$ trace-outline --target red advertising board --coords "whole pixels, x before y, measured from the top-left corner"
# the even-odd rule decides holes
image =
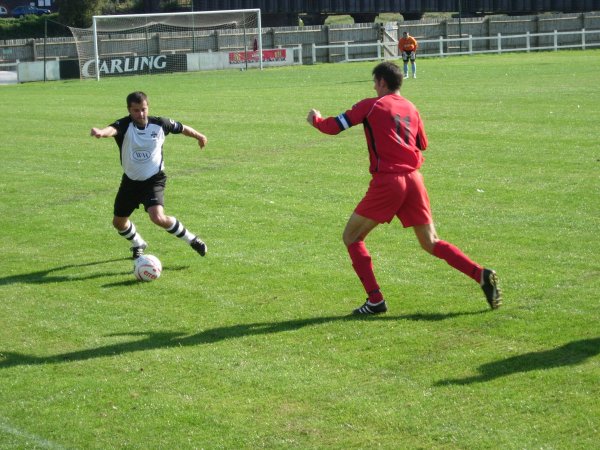
[[[235,65],[249,63],[259,63],[259,51],[239,51],[237,52],[229,52],[229,65]],[[282,62],[286,61],[286,49],[271,49],[271,50],[262,50],[262,59],[263,63],[268,62]]]

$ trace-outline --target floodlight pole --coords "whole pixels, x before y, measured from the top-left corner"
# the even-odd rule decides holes
[[[194,7],[194,0],[191,0],[191,4],[192,22],[192,52],[196,54],[196,37],[195,22]]]
[[[462,53],[462,5],[462,0],[458,0],[459,16],[458,15],[459,21],[458,23],[459,27],[459,43],[460,53]]]
[[[44,42],[43,46],[44,52],[43,50],[44,58],[43,70],[44,72],[43,81],[46,82],[46,64],[47,58],[46,60],[47,54],[46,56],[47,36],[47,24],[48,20],[49,19],[45,18],[44,23]]]

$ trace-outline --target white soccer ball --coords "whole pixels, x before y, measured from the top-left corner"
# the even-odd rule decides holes
[[[135,260],[134,265],[134,274],[137,280],[147,282],[155,280],[160,277],[162,270],[162,265],[160,261],[156,256],[152,255],[142,255]]]

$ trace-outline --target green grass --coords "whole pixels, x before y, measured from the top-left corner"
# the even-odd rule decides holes
[[[598,128],[600,121],[599,51],[585,51],[419,60],[419,79],[407,81],[401,92],[419,107],[430,139],[424,170],[439,235],[499,272],[505,295],[503,308],[490,312],[476,283],[420,250],[412,232],[393,222],[374,231],[367,241],[390,311],[383,317],[354,320],[346,315],[365,299],[340,238],[344,223],[368,185],[367,155],[361,126],[334,137],[321,135],[304,121],[312,106],[331,116],[338,114],[363,97],[374,95],[370,74],[374,62],[241,71],[1,86],[3,175],[0,179],[0,448],[130,448],[134,449],[217,448],[598,448],[600,349],[598,292],[600,287],[598,230],[600,226]],[[125,113],[125,95],[140,88],[149,94],[152,114],[171,116],[207,134],[210,143],[203,152],[188,138],[170,135],[164,149],[169,180],[166,210],[207,241],[210,253],[203,259],[136,211],[132,219],[165,269],[159,281],[144,284],[133,281],[128,245],[111,227],[112,204],[121,172],[115,142],[88,137],[91,126],[104,126]]]

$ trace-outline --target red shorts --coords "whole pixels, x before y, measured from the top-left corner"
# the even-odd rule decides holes
[[[380,223],[389,223],[395,216],[399,218],[404,227],[410,227],[418,225],[424,225],[432,223],[432,218],[428,196],[421,173],[417,170],[410,173],[401,175],[397,174],[377,174],[372,178],[367,192],[354,211],[357,214]]]

